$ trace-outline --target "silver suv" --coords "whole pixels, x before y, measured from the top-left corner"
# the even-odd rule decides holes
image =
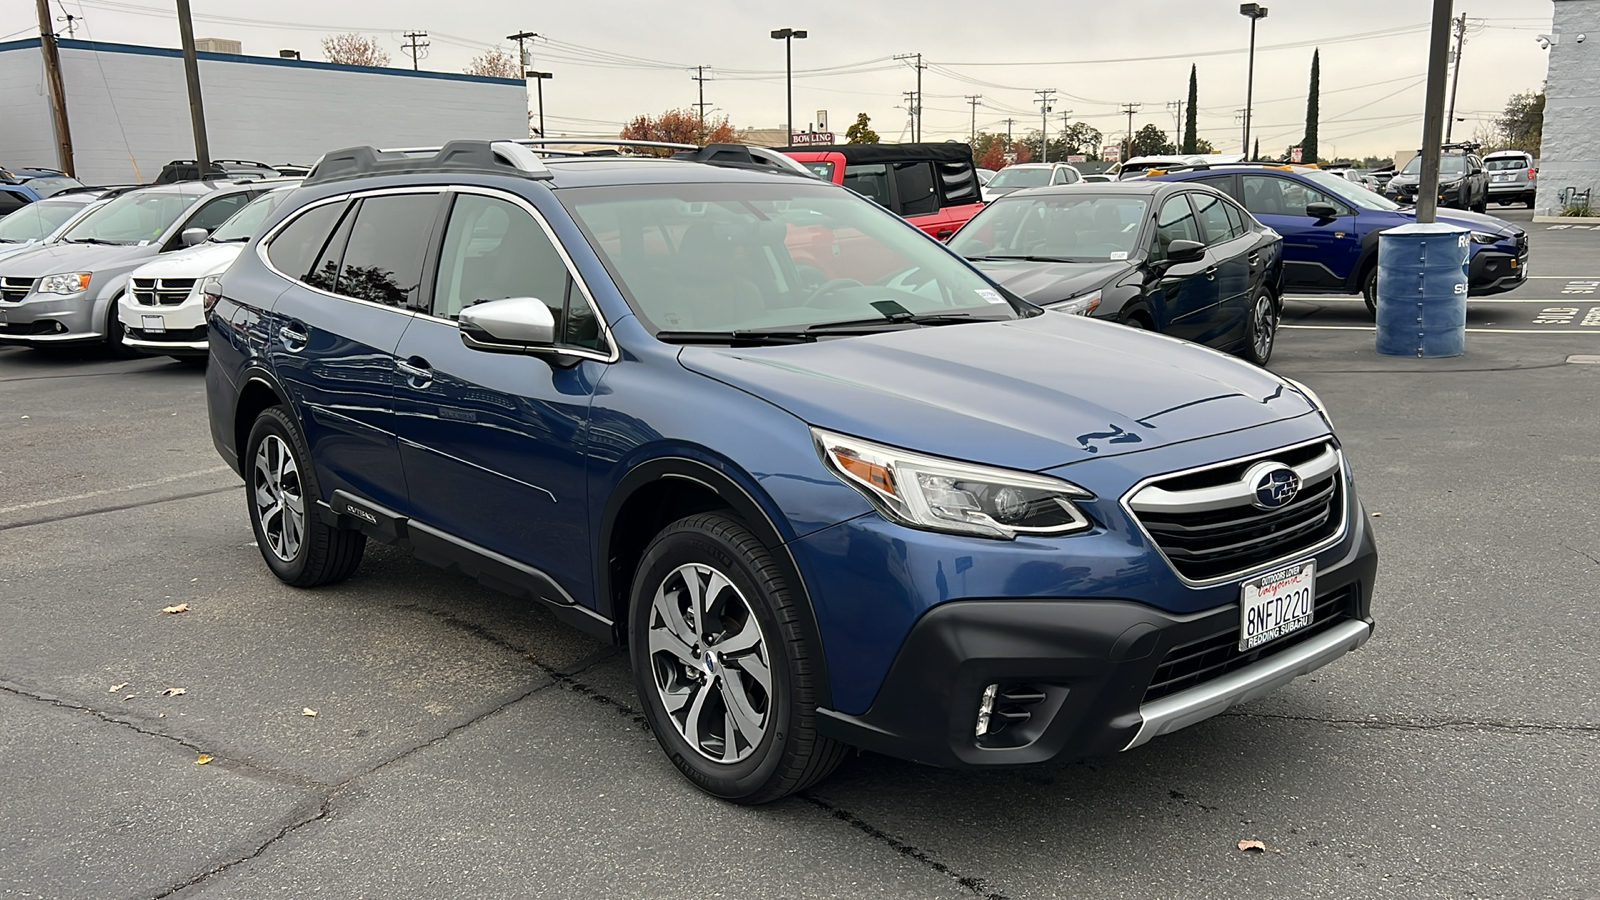
[[[0,260],[0,342],[37,345],[103,342],[115,352],[126,352],[116,306],[133,270],[162,254],[197,244],[257,195],[274,187],[276,182],[233,183],[222,181],[204,181],[152,186],[124,193],[76,222],[52,242]]]
[[[1523,202],[1532,209],[1535,202],[1537,163],[1528,153],[1518,150],[1502,150],[1485,155],[1485,166],[1490,178],[1488,189],[1490,200],[1501,205]]]

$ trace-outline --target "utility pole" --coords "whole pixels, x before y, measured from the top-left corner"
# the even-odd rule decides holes
[[[920,52],[913,54],[905,54],[897,55],[893,58],[898,61],[911,61],[916,72],[915,98],[912,108],[912,136],[913,142],[920,142],[922,138],[922,70],[927,67],[922,60],[922,54]]]
[[[63,17],[58,17],[57,21],[65,21],[69,39],[75,38],[75,27],[77,22],[83,21],[84,17],[74,15],[67,11]]]
[[[707,66],[701,65],[696,67],[696,74],[690,77],[698,83],[699,102],[695,104],[699,115],[699,139],[703,143],[706,137],[705,114],[708,105],[704,98],[704,83],[709,80],[715,80],[712,76],[706,75]]]
[[[1434,0],[1431,30],[1429,63],[1427,73],[1420,176],[1416,206],[1416,221],[1425,224],[1436,222],[1437,198],[1445,100],[1445,87],[1451,26],[1452,0]]]
[[[539,127],[539,137],[548,137],[545,127],[544,108],[542,90],[543,81],[553,78],[553,73],[531,70],[526,73],[527,77],[536,81],[537,89],[537,103]]]
[[[1127,134],[1122,161],[1124,165],[1132,156],[1133,122],[1133,115],[1142,108],[1142,103],[1133,102],[1121,104],[1121,111],[1128,116]]]
[[[197,165],[201,180],[206,177],[211,163],[206,130],[189,0],[176,0],[185,70],[190,106]]]
[[[67,114],[64,87],[61,75],[58,47],[52,28],[48,0],[36,0],[37,11],[48,90],[57,146],[57,160],[62,171],[69,175],[74,175],[73,151]]]
[[[964,95],[964,99],[968,102],[971,107],[971,126],[969,139],[969,143],[975,143],[976,129],[975,123],[977,106],[981,105],[982,95]]]
[[[916,96],[914,91],[904,91],[901,95],[905,98],[908,115],[908,122],[907,129],[909,130],[912,143],[916,141]]]
[[[426,39],[428,35],[426,31],[404,32],[404,37],[408,38],[408,43],[402,44],[402,50],[413,57],[413,71],[419,70],[419,62],[421,57],[425,55],[424,51],[431,45]]]
[[[1052,95],[1056,93],[1056,89],[1040,89],[1033,92],[1039,96],[1042,123],[1041,138],[1041,162],[1048,162],[1048,117],[1052,109],[1051,103]]]
[[[1450,142],[1453,130],[1454,116],[1464,42],[1467,24],[1467,14],[1463,13],[1453,21],[1456,42],[1453,58],[1453,70],[1448,113],[1445,120],[1445,130],[1444,139],[1446,143]]]
[[[1235,120],[1236,124],[1244,125],[1246,121],[1246,110],[1242,109],[1235,110]],[[1248,136],[1244,138],[1246,145],[1245,157],[1248,161],[1251,157],[1248,145]]]
[[[1007,142],[1005,152],[1008,154],[1012,152],[1013,139],[1012,134],[1013,127],[1015,120],[1011,118],[1004,119],[1007,129]]]
[[[529,31],[523,31],[515,34],[509,35],[505,39],[516,42],[518,49],[519,70],[523,73],[526,94],[526,82],[530,76],[529,72],[532,66],[532,59],[525,43],[538,39],[540,34]],[[540,116],[539,137],[545,137],[542,116],[542,81],[539,86],[539,99]],[[525,97],[525,112],[526,110],[526,96]]]
[[[1072,110],[1064,110],[1057,113],[1061,118],[1062,124],[1062,128],[1061,132],[1064,143],[1064,151],[1066,148],[1065,139],[1070,128],[1070,117],[1074,111]],[[1064,153],[1062,161],[1066,161]]]
[[[1184,101],[1166,101],[1166,109],[1174,115],[1175,128],[1174,135],[1179,139],[1174,143],[1181,144],[1182,139],[1181,136],[1183,128],[1182,123],[1182,118],[1184,105]]]

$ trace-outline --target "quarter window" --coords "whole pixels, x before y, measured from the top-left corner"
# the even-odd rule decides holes
[[[334,292],[349,297],[393,307],[407,307],[418,300],[422,267],[439,202],[439,196],[429,192],[366,197],[360,202],[339,269]]]
[[[332,230],[345,206],[339,203],[330,203],[310,209],[278,232],[267,247],[267,257],[278,271],[296,280],[305,280],[312,269],[312,264],[322,251]],[[337,273],[337,261],[333,271]]]
[[[1221,204],[1229,220],[1231,233],[1235,236],[1242,236],[1251,230],[1245,220],[1245,214],[1233,203],[1225,202]]]
[[[592,349],[600,347],[598,320],[572,278],[560,254],[538,222],[523,208],[504,199],[464,193],[456,198],[445,234],[442,256],[433,293],[432,314],[455,320],[464,308],[483,301],[527,296],[543,301],[550,310],[562,343]]]
[[[1151,261],[1167,259],[1167,249],[1174,240],[1201,241],[1200,234],[1193,211],[1185,195],[1180,194],[1171,198],[1162,205],[1157,215],[1157,225],[1150,257]]]

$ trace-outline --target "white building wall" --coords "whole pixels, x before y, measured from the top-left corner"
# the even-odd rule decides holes
[[[520,81],[353,67],[270,58],[201,53],[199,67],[211,158],[310,164],[328,150],[363,144],[385,147],[438,145],[452,139],[526,137],[526,86]],[[193,158],[194,150],[182,60],[176,51],[62,40],[61,59],[78,176],[87,182],[122,183],[152,180],[169,160]],[[47,99],[43,93],[41,54],[35,41],[30,47],[0,51],[0,79],[27,77],[20,90],[18,127],[13,127],[12,92],[0,93],[0,160],[54,164]]]
[[[56,158],[42,54],[35,41],[33,47],[0,53],[0,165],[17,168],[38,165],[57,167]]]
[[[1561,215],[1560,193],[1569,187],[1590,191],[1590,206],[1600,208],[1600,0],[1555,0],[1553,31],[1558,40],[1549,49],[1549,65],[1535,213],[1539,215]]]

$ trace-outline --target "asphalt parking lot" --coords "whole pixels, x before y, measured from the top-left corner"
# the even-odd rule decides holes
[[[0,897],[229,897],[1272,897],[1600,897],[1600,619],[1593,614],[1600,571],[1600,369],[1568,358],[1600,355],[1600,230],[1528,224],[1527,213],[1491,211],[1531,228],[1533,278],[1518,291],[1470,304],[1468,354],[1449,360],[1379,358],[1359,299],[1290,300],[1273,368],[1316,388],[1331,409],[1379,537],[1378,631],[1365,649],[1269,697],[1117,757],[997,772],[948,772],[863,754],[807,794],[755,810],[720,804],[681,781],[641,723],[625,660],[540,611],[376,545],[349,583],[308,593],[279,585],[254,548],[241,485],[210,447],[200,370],[180,363],[0,348],[0,821]]]

